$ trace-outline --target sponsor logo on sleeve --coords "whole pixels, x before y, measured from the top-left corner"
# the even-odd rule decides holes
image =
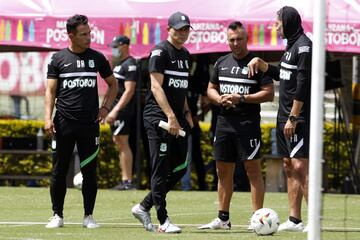
[[[299,47],[298,51],[299,49],[298,53],[300,54],[303,53],[310,52],[310,47],[308,46],[302,46],[300,47]]]
[[[136,71],[137,67],[134,65],[129,65],[128,69],[129,73],[131,71]]]
[[[161,56],[162,50],[160,49],[155,49],[157,50],[153,50],[151,53],[151,54],[150,58],[156,56]]]
[[[119,72],[121,69],[121,65],[117,66],[113,69],[113,72]]]

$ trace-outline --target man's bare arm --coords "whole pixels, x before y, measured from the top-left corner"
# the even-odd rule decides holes
[[[119,112],[126,107],[126,106],[132,98],[134,96],[136,87],[136,81],[126,81],[124,82],[125,90],[121,97],[119,101],[110,112],[106,118],[106,122],[112,125],[116,119]]]
[[[100,107],[97,119],[98,121],[104,123],[104,121],[107,115],[108,114],[112,104],[117,95],[118,91],[118,84],[116,79],[113,74],[108,77],[104,79],[108,86],[107,90],[102,103],[101,107]]]
[[[55,103],[56,94],[57,86],[57,79],[47,79],[47,85],[45,95],[45,114],[44,118],[45,124],[44,128],[47,133],[52,134],[56,131],[55,130],[54,124],[52,119],[52,115]]]
[[[181,129],[181,126],[180,126],[176,117],[171,107],[170,106],[162,86],[164,78],[164,75],[160,73],[155,72],[151,72],[153,73],[150,73],[151,85],[151,90],[154,96],[156,101],[168,119],[169,129],[168,133],[169,132],[170,134],[178,136],[179,129]]]

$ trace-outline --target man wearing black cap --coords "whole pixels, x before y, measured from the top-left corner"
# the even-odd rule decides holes
[[[150,213],[150,209],[155,206],[160,224],[157,232],[170,233],[180,233],[181,229],[177,226],[171,223],[166,210],[166,194],[182,177],[186,171],[187,165],[187,136],[190,129],[193,125],[189,109],[186,98],[188,90],[188,86],[190,61],[190,54],[183,46],[189,35],[190,27],[190,21],[187,15],[180,12],[176,12],[169,17],[167,30],[169,34],[167,40],[162,42],[155,47],[151,52],[149,60],[149,68],[151,83],[146,96],[144,112],[144,125],[148,135],[150,151],[151,167],[151,191],[141,202],[132,208],[132,213],[144,226],[146,230],[153,231],[154,227],[151,222]],[[161,120],[168,123],[169,129],[165,130],[159,127],[159,123]],[[182,128],[186,133],[186,137],[180,137],[179,132]]]
[[[120,64],[113,69],[114,74],[118,82],[119,87],[117,96],[113,105],[112,109],[106,118],[106,122],[110,125],[113,135],[113,140],[119,150],[119,154],[122,182],[113,188],[116,190],[128,190],[133,189],[132,179],[133,156],[129,144],[129,137],[131,126],[131,122],[134,117],[135,109],[135,101],[134,96],[136,84],[139,74],[139,69],[135,60],[129,53],[129,47],[130,41],[128,37],[120,35],[113,38],[113,42],[109,45],[112,49],[113,57],[119,58]]]
[[[279,98],[279,107],[277,119],[277,143],[279,155],[283,157],[285,171],[287,175],[288,196],[290,209],[289,218],[286,222],[280,225],[278,231],[304,231],[304,226],[301,219],[301,204],[303,196],[307,202],[308,194],[308,166],[309,144],[310,112],[311,63],[312,49],[312,45],[311,41],[304,33],[301,24],[301,17],[295,8],[285,6],[277,12],[276,26],[277,30],[281,37],[287,39],[287,45],[286,50],[277,67],[270,65],[259,58],[255,58],[248,64],[250,76],[254,74],[259,70],[276,80],[280,81]]]

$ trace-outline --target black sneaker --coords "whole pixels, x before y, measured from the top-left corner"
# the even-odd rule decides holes
[[[116,190],[130,190],[135,189],[135,188],[131,182],[122,182],[120,183],[113,188],[111,189]]]

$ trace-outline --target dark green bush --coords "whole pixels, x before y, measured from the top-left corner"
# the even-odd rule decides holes
[[[340,132],[338,139],[334,139],[334,130],[332,124],[325,124],[324,131],[324,155],[327,163],[329,186],[332,189],[338,189],[349,168],[349,146],[347,145],[345,132]],[[109,188],[114,186],[121,180],[118,156],[118,152],[113,143],[111,133],[108,125],[101,125],[100,132],[100,142],[101,146],[98,160],[98,182],[100,188]],[[24,155],[24,156],[5,154],[0,154],[0,175],[10,174],[11,175],[43,175],[50,174],[52,165],[50,156],[38,155]],[[39,129],[45,124],[41,121],[19,120],[0,120],[0,137],[26,137],[35,136]],[[211,164],[212,159],[212,144],[208,132],[208,126],[202,124],[202,140],[201,138],[202,154],[205,165]],[[269,154],[271,151],[271,129],[275,127],[275,124],[262,124],[262,143],[261,154]],[[143,166],[142,169],[142,176],[140,185],[144,187],[148,186],[148,178]],[[207,171],[206,182],[212,187],[212,182],[213,178],[212,171]],[[196,182],[196,174],[193,172],[192,177],[194,189],[197,189]],[[49,186],[49,180],[38,181],[41,186]],[[337,152],[333,141],[338,141],[339,154]],[[146,161],[143,157],[142,164],[144,166]],[[49,137],[45,136],[46,140],[50,141]],[[25,184],[26,182],[20,182],[17,184]]]

